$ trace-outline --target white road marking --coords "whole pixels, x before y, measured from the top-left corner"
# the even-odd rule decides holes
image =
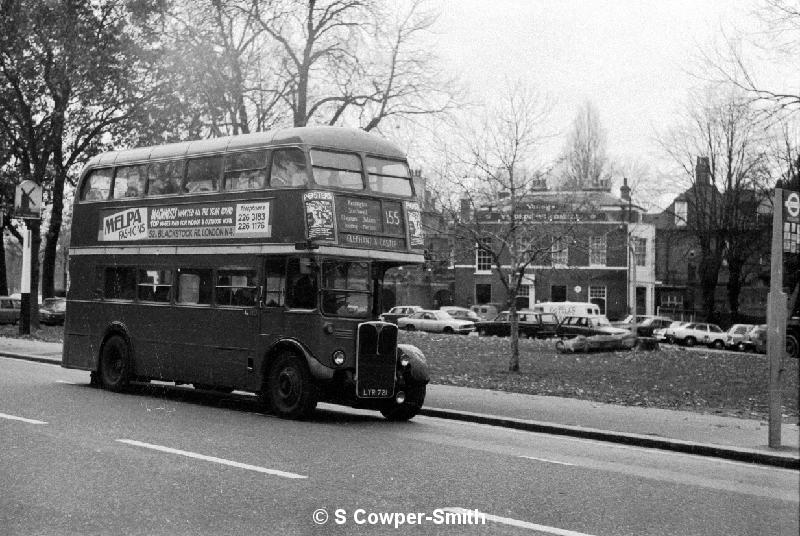
[[[307,476],[283,471],[256,466],[219,458],[186,451],[163,446],[146,443],[128,439],[118,439],[115,441],[134,446],[137,446],[167,453],[175,454],[234,467],[292,479],[304,479],[308,478]]]
[[[541,458],[530,456],[521,455],[520,458],[529,459],[531,460],[544,462],[568,466],[574,466],[575,464],[564,462]]]
[[[560,536],[593,536],[589,534],[537,524],[505,517],[497,516],[481,512],[487,521],[503,524],[520,528],[532,530]],[[463,508],[451,507],[447,507],[442,510],[462,515],[470,514],[475,515],[475,509],[471,510]]]
[[[8,414],[0,413],[0,418],[19,421],[31,424],[48,424],[47,422],[39,420],[25,418]]]

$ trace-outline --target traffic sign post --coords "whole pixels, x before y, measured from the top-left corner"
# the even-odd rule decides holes
[[[796,192],[776,188],[773,207],[773,227],[771,249],[771,276],[767,315],[767,353],[769,361],[769,376],[768,399],[769,419],[768,442],[770,448],[777,448],[781,447],[782,396],[781,389],[784,370],[783,362],[786,351],[787,296],[783,289],[783,252],[798,253],[798,228],[800,224],[800,195]]]
[[[17,186],[15,193],[14,217],[25,220],[27,230],[24,237],[23,250],[23,264],[21,278],[21,306],[19,328],[19,334],[24,335],[30,334],[31,321],[38,325],[38,316],[33,318],[34,314],[38,315],[38,299],[31,300],[31,282],[35,280],[32,245],[33,228],[39,225],[40,221],[42,205],[42,187],[32,180],[25,180]],[[38,289],[34,289],[34,297],[38,296]]]

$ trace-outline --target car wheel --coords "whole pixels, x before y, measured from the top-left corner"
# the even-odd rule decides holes
[[[713,347],[717,349],[723,349],[724,347],[724,342],[720,340],[717,340],[713,342]]]
[[[673,336],[667,336],[666,335],[665,340],[668,344],[674,344],[675,340]]]
[[[486,329],[482,328],[478,330],[479,336],[487,336],[488,334]]]
[[[270,406],[278,417],[289,419],[301,419],[310,415],[316,407],[318,396],[318,391],[316,386],[312,381],[305,362],[295,354],[289,351],[285,351],[278,355],[267,376],[266,385],[266,394]]]
[[[747,349],[746,348],[745,346],[741,341],[736,347],[738,351],[743,352]]]
[[[454,332],[453,328],[447,326],[443,328],[443,333],[448,334],[453,334]]]
[[[405,327],[406,330],[409,331],[413,331],[416,329],[414,325],[412,324],[407,324]]]
[[[792,357],[790,358],[798,359],[800,350],[798,346],[798,340],[796,336],[792,334],[788,334],[786,338],[786,350],[787,356]]]
[[[102,387],[111,391],[120,392],[124,390],[128,387],[131,376],[131,357],[129,348],[127,343],[123,337],[119,335],[112,335],[105,343],[101,351],[100,362],[100,372],[99,377]]]
[[[689,336],[684,339],[684,343],[686,346],[691,347],[695,345],[697,341],[696,340],[694,337]]]
[[[406,421],[417,415],[423,404],[426,394],[426,386],[425,384],[409,388],[406,392],[406,397],[404,402],[400,404],[393,400],[386,404],[387,405],[380,409],[382,415],[387,419],[391,421]]]

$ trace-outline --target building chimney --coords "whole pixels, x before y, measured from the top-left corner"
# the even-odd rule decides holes
[[[462,198],[460,201],[460,216],[462,222],[469,222],[471,219],[471,205],[470,200],[466,198]]]
[[[631,199],[630,193],[631,191],[630,187],[629,187],[627,182],[627,178],[623,178],[623,184],[620,188],[620,196],[622,200],[626,201],[630,201]]]
[[[695,177],[697,185],[711,185],[712,183],[711,171],[708,157],[701,157],[697,156],[696,163]]]

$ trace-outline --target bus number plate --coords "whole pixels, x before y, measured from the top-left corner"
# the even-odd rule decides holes
[[[391,394],[388,389],[364,388],[362,388],[360,395],[361,397],[378,398],[388,398]]]

